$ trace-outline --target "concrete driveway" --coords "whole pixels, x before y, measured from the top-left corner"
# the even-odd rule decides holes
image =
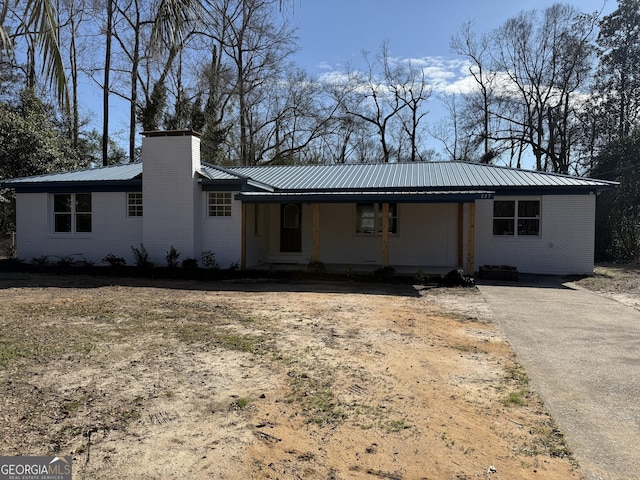
[[[478,287],[530,377],[534,388],[541,394],[588,479],[640,479],[640,311],[579,288],[556,277],[526,276],[517,282],[493,282],[479,281]]]

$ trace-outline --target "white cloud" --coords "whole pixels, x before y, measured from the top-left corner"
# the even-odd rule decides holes
[[[327,72],[320,75],[319,80],[320,82],[335,85],[341,85],[347,83],[350,77],[350,74],[337,70],[332,70]]]
[[[424,57],[399,59],[395,57],[391,59],[394,63],[403,63],[408,64],[422,72],[427,83],[432,88],[433,94],[469,94],[478,91],[478,85],[470,70],[474,67],[465,59],[452,59],[441,57],[426,56]],[[333,67],[327,63],[323,63],[324,72],[320,74],[319,80],[328,84],[343,85],[354,79],[359,72],[353,69],[349,72],[341,70],[339,66]],[[491,83],[503,94],[519,95],[518,91],[506,72],[493,72],[494,76]],[[363,78],[367,78],[366,73]]]

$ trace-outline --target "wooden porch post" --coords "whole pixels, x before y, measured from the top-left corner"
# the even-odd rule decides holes
[[[469,217],[468,240],[467,265],[466,271],[467,275],[474,275],[474,265],[475,261],[474,257],[475,235],[475,202],[469,204]]]
[[[320,204],[316,203],[312,203],[313,231],[313,243],[312,262],[320,262]]]
[[[247,227],[246,222],[247,224],[247,204],[244,202],[242,202],[242,206],[241,213],[242,211],[241,220],[241,269],[246,269],[246,245]]]
[[[463,249],[464,227],[464,203],[458,203],[458,227],[457,258],[457,264],[458,268],[462,267],[464,262],[463,255]]]
[[[383,203],[382,206],[382,258],[381,267],[387,267],[389,263],[389,203]]]

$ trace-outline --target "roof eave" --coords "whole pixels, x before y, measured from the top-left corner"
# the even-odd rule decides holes
[[[358,192],[346,191],[322,192],[240,192],[235,195],[235,199],[248,203],[281,203],[285,202],[298,203],[366,203],[374,202],[397,203],[469,203],[479,199],[493,199],[493,192],[485,190],[480,191],[425,191],[419,192],[377,191]]]
[[[525,195],[578,195],[599,194],[611,190],[617,185],[613,184],[606,184],[581,185],[577,185],[569,186],[565,185],[559,186],[500,186],[492,187],[496,195],[522,196]]]
[[[127,191],[136,192],[142,190],[142,179],[138,178],[127,180],[100,180],[86,181],[30,182],[0,182],[0,188],[14,189],[18,193],[79,193],[102,192],[112,192]]]

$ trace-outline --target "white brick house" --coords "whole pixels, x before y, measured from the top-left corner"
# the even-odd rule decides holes
[[[484,265],[511,265],[526,273],[561,274],[589,274],[593,271],[595,204],[597,194],[614,186],[613,182],[459,162],[241,167],[220,168],[200,161],[200,135],[192,131],[145,132],[140,163],[2,181],[0,186],[17,191],[17,255],[26,260],[43,256],[76,257],[99,263],[107,254],[123,257],[133,264],[132,247],[144,246],[157,266],[165,265],[165,256],[172,246],[180,253],[180,259],[199,258],[203,252],[213,252],[222,267],[236,264],[244,268],[302,265],[314,262],[351,268],[389,266],[410,271],[441,272],[460,267],[470,274]]]

